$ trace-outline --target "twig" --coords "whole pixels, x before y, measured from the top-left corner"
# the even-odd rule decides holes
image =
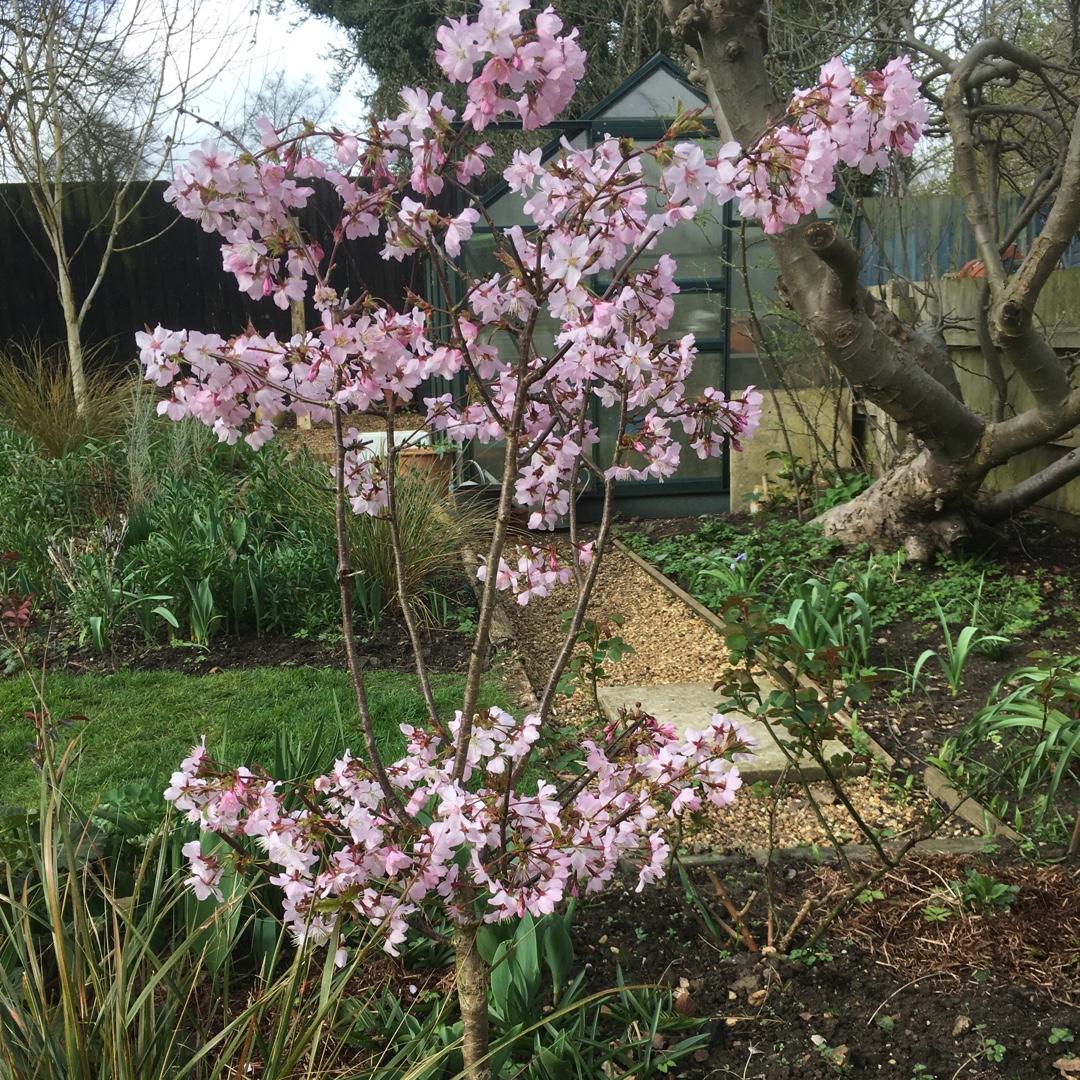
[[[738,910],[732,902],[726,890],[714,871],[709,869],[708,876],[713,886],[732,919],[739,930],[742,941],[750,952],[756,953],[760,951],[747,926],[744,917],[757,893],[754,893],[742,911]]]
[[[778,952],[786,954],[791,941],[796,932],[809,913],[813,904],[812,899],[806,899],[787,931],[781,940],[778,947]]]
[[[344,475],[345,469],[345,450],[341,406],[334,406],[333,413],[335,448],[335,526],[338,560],[338,575],[342,612],[342,628],[347,660],[358,711],[358,717],[368,757],[368,764],[375,776],[385,799],[396,817],[403,822],[410,821],[405,808],[387,773],[377,746],[353,626],[352,601],[352,577],[348,551],[348,538],[346,522]],[[337,372],[335,390],[340,389],[341,374]]]
[[[867,1028],[871,1025],[878,1014],[890,1000],[909,987],[916,985],[921,981],[928,978],[941,976],[941,972],[930,972],[925,975],[915,978],[904,984],[892,992],[883,1000],[866,1021]]]

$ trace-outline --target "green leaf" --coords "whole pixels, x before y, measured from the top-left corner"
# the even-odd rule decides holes
[[[513,952],[511,959],[511,966],[516,969],[519,975],[518,984],[526,989],[530,1000],[538,994],[541,978],[539,959],[538,937],[542,932],[543,922],[539,922],[527,911],[520,921],[514,935]]]
[[[218,884],[225,903],[220,903],[213,897],[199,902],[192,891],[185,894],[185,919],[192,948],[197,953],[203,951],[203,962],[211,973],[216,973],[228,959],[236,943],[242,911],[246,882],[229,862]],[[230,849],[224,840],[210,833],[203,833],[199,841],[204,856],[216,855],[227,858]]]
[[[511,1019],[511,998],[514,976],[511,963],[508,958],[512,943],[504,939],[498,946],[492,956],[490,981],[491,989],[491,1007],[493,1014],[505,1020]]]
[[[178,629],[179,625],[175,615],[168,609],[161,605],[152,608],[152,613],[158,615],[171,625],[174,629]]]
[[[494,967],[496,955],[500,946],[510,940],[512,935],[509,923],[485,923],[480,926],[477,932],[476,939],[477,948],[482,958],[489,967]]]
[[[229,546],[236,552],[240,549],[247,535],[247,523],[246,519],[243,515],[239,515],[232,520],[229,528],[228,537]]]
[[[572,941],[566,923],[560,918],[552,918],[547,925],[543,943],[545,960],[552,977],[554,996],[556,1001],[569,976],[575,957]]]
[[[269,916],[256,916],[253,921],[252,928],[252,955],[264,977],[269,977],[270,972],[264,970],[266,966],[274,957],[281,929],[276,919]]]
[[[867,684],[859,681],[850,684],[846,687],[845,692],[849,700],[855,702],[860,703],[865,702],[870,699],[872,692],[872,688]]]

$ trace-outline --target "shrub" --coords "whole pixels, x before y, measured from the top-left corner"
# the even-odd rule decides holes
[[[64,544],[68,538],[84,535],[96,521],[116,522],[123,503],[123,491],[119,481],[122,444],[89,441],[53,459],[40,454],[27,438],[0,426],[0,548],[19,552],[23,558],[20,567],[26,589],[56,599],[57,589],[47,553],[51,537]]]

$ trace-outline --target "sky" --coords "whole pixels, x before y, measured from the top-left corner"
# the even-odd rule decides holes
[[[292,0],[286,0],[280,15],[270,15],[265,10],[253,13],[253,0],[203,0],[203,23],[208,28],[197,49],[195,63],[219,71],[211,86],[191,103],[191,110],[215,121],[231,121],[240,111],[250,88],[253,92],[282,69],[290,82],[301,82],[307,74],[315,85],[329,92],[334,63],[325,56],[335,46],[345,46],[346,35],[332,23],[304,16]],[[328,118],[359,126],[365,112],[354,90],[363,89],[362,76],[354,76],[332,105]],[[195,146],[204,135],[190,128],[184,142]]]

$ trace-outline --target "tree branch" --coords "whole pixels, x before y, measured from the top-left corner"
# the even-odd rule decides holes
[[[834,366],[861,393],[931,446],[957,461],[974,453],[982,437],[985,422],[939,381],[918,366],[901,343],[880,330],[869,316],[869,296],[858,284],[858,260],[851,245],[834,226],[809,215],[798,225],[768,239],[780,270],[785,296]],[[773,119],[784,114],[766,74],[760,30],[760,4],[754,0],[702,0],[698,25],[701,54],[735,137],[745,146],[752,145]],[[823,262],[832,272],[822,275]]]
[[[1038,501],[1071,481],[1080,475],[1080,449],[1073,449],[1053,463],[1005,492],[995,493],[983,492],[976,502],[976,509],[981,519],[990,524],[998,523],[1016,515],[1029,508]]]
[[[972,77],[989,56],[1000,56],[1026,70],[1041,72],[1043,60],[996,36],[977,43],[954,68],[942,105],[953,140],[957,180],[964,200],[966,215],[974,234],[991,295],[989,324],[994,346],[1010,360],[1039,406],[1058,407],[1070,390],[1068,379],[1056,353],[1031,324],[1035,303],[1050,273],[1080,224],[1080,132],[1075,124],[1064,164],[1059,196],[1049,218],[1021,269],[1009,282],[1002,264],[997,240],[996,209],[984,190],[966,96],[972,86]]]
[[[1044,444],[1052,439],[1062,436],[1080,423],[1080,389],[1074,389],[1055,406],[1037,406],[991,427],[988,433],[988,442],[985,458],[990,468],[1002,463],[1017,454]]]
[[[1003,327],[1019,326],[1030,322],[1036,299],[1080,226],[1080,111],[1075,118],[1057,194],[1046,222],[1009,286],[1001,318]]]
[[[940,380],[918,363],[912,353],[924,351],[911,341],[911,332],[898,319],[888,332],[873,316],[879,304],[858,283],[858,258],[854,248],[833,223],[814,221],[801,232],[797,227],[771,239],[790,301],[834,366],[863,394],[927,444],[957,461],[973,453],[982,437],[984,421],[965,405],[948,380]],[[812,254],[818,267],[806,265],[807,259],[797,254],[796,244]],[[826,262],[832,272],[822,278],[819,259]]]
[[[957,65],[950,78],[943,100],[943,111],[948,124],[953,144],[956,180],[965,206],[965,213],[974,235],[978,252],[984,265],[986,278],[996,294],[1005,286],[1005,274],[998,251],[994,220],[982,182],[972,127],[965,105],[965,96],[973,69],[991,49],[988,41],[979,42]]]

